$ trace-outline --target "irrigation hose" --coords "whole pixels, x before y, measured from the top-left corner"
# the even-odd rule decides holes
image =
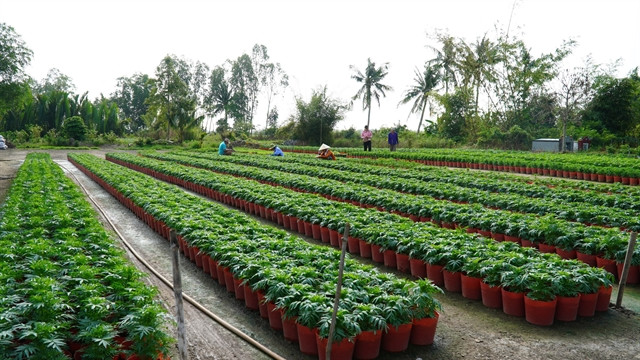
[[[86,195],[100,212],[116,233],[122,242],[137,260],[141,262],[144,266],[168,287],[173,291],[173,286],[171,282],[162,275],[137,253],[126,239],[118,230],[102,208],[89,193],[73,172],[61,164],[57,164],[73,177]],[[183,298],[188,302],[210,318],[215,321],[228,330],[267,355],[274,359],[281,360],[286,360],[284,358],[269,349],[265,346],[258,342],[207,309],[188,295],[183,293]]]

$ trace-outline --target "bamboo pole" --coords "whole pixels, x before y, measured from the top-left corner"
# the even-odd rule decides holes
[[[616,303],[616,308],[621,307],[623,295],[629,271],[631,264],[632,257],[634,249],[637,239],[637,232],[632,232],[628,246],[627,252],[625,258],[622,272],[620,280]]]
[[[331,352],[333,335],[335,330],[336,320],[340,297],[341,291],[345,257],[350,227],[349,223],[346,223],[343,237],[339,267],[339,271],[336,291],[331,322],[329,332],[326,350],[326,359],[329,360],[331,359]]]
[[[186,345],[184,319],[184,315],[181,276],[179,262],[179,249],[178,249],[176,232],[171,229],[170,236],[170,241],[172,253],[173,281],[174,293],[176,304],[178,331],[178,347],[179,355],[181,360],[188,360],[188,355]]]

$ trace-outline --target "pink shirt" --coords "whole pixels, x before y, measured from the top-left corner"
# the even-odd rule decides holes
[[[369,130],[363,130],[361,134],[361,139],[362,137],[363,141],[367,141],[371,140],[372,136],[372,132]]]

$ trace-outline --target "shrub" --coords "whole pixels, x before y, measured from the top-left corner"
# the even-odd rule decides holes
[[[82,118],[79,116],[75,116],[65,119],[63,126],[64,131],[66,135],[70,138],[81,141],[84,140],[87,132],[87,129]]]

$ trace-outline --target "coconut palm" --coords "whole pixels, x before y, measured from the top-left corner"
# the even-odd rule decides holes
[[[406,91],[403,98],[399,104],[405,104],[413,100],[414,102],[412,107],[410,113],[414,113],[421,112],[420,119],[417,131],[419,133],[427,104],[431,96],[434,95],[434,91],[442,78],[442,74],[437,66],[431,66],[425,63],[424,72],[420,73],[416,67],[415,72],[414,84]]]
[[[449,84],[452,83],[454,88],[458,86],[458,79],[457,74],[459,71],[460,66],[461,44],[453,37],[446,34],[437,34],[437,39],[441,44],[443,48],[439,49],[433,46],[427,46],[436,53],[436,57],[429,62],[443,70],[442,78],[445,86],[445,93],[449,94]]]
[[[368,64],[365,70],[364,74],[357,69],[352,65],[349,67],[356,73],[351,77],[359,83],[364,83],[358,91],[351,99],[355,100],[362,96],[363,104],[363,110],[368,109],[368,114],[367,127],[370,123],[371,103],[372,98],[374,98],[380,106],[380,96],[386,97],[385,91],[390,91],[393,89],[389,86],[381,83],[388,73],[388,63],[384,63],[381,67],[376,67],[374,62],[371,62],[370,58],[368,58]]]

